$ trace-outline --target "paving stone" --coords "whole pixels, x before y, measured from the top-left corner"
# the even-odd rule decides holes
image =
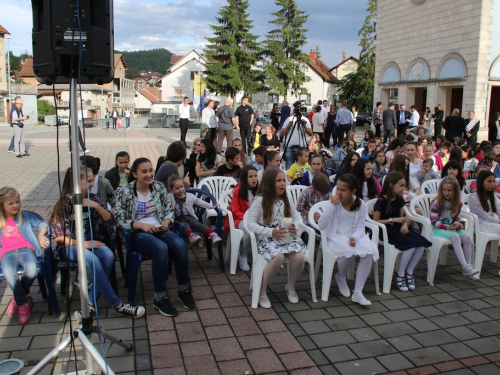
[[[476,356],[477,354],[476,352],[464,344],[460,342],[456,342],[458,343],[453,343],[445,345],[440,345],[441,348],[457,359],[468,358],[466,357]]]
[[[30,337],[13,337],[6,340],[0,340],[0,352],[9,352],[22,350],[26,350],[29,348],[32,338]]]
[[[485,364],[487,365],[483,365],[470,368],[473,372],[479,375],[495,375],[499,374],[500,370],[500,368],[494,364]]]
[[[303,322],[307,322],[311,321],[318,320],[330,319],[331,317],[326,311],[322,310],[306,310],[308,311],[304,311],[292,312],[291,314],[296,321],[300,323]]]
[[[361,342],[375,340],[380,339],[380,336],[371,328],[365,327],[367,328],[361,328],[349,330],[347,331],[359,342]]]
[[[389,310],[380,302],[376,302],[372,301],[372,305],[368,307],[359,305],[360,304],[350,304],[349,307],[354,313],[360,316],[367,314],[386,311]]]
[[[484,301],[496,307],[500,306],[500,295],[496,294],[498,295],[490,296],[483,298]]]
[[[450,328],[446,330],[446,331],[452,335],[460,341],[464,341],[474,339],[480,337],[478,334],[470,330],[469,328],[465,327],[453,327],[455,328]]]
[[[192,357],[197,356],[210,355],[212,354],[208,342],[204,341],[195,341],[197,342],[182,343],[180,344],[182,355],[185,357]]]
[[[454,359],[450,355],[440,348],[438,347],[430,347],[426,348],[416,349],[401,353],[417,366],[422,366],[441,362],[448,361]]]
[[[196,374],[217,375],[220,373],[216,363],[212,355],[206,355],[208,356],[192,357],[185,358],[185,366],[187,374]]]
[[[152,346],[151,349],[151,356],[153,368],[156,369],[184,366],[183,365],[180,348],[178,344],[170,344],[172,345]],[[164,353],[169,353],[168,358]]]
[[[394,323],[407,321],[412,320],[412,321],[423,318],[419,313],[412,309],[402,309],[402,310],[383,312],[382,314],[385,316]]]
[[[302,348],[293,335],[289,332],[279,332],[277,333],[271,333],[266,335],[267,339],[275,351],[279,354],[294,352],[302,351]]]
[[[234,332],[237,337],[258,334],[262,333],[260,329],[254,320],[250,317],[243,317],[241,318],[235,318],[229,319],[230,324]]]
[[[289,325],[287,324],[292,324],[296,323],[296,321],[294,317],[293,317],[291,313],[279,313],[279,318],[284,322],[282,323]]]
[[[451,335],[446,332],[441,330],[427,332],[411,335],[416,340],[423,346],[428,347],[437,345],[441,345],[457,341],[457,339]]]
[[[410,307],[419,307],[429,305],[433,305],[437,303],[438,303],[437,300],[427,295],[421,295],[423,296],[418,296],[410,297],[402,299],[403,302]]]
[[[380,325],[372,328],[383,338],[387,338],[412,334],[417,332],[415,329],[405,322],[395,323]]]
[[[377,360],[386,368],[390,371],[404,370],[405,369],[412,368],[414,365],[409,361],[402,355],[398,353],[392,354],[381,356],[377,356]]]
[[[429,331],[438,330],[439,328],[438,326],[427,319],[417,319],[419,320],[411,321],[406,322],[413,327],[418,331],[421,332],[425,332]]]
[[[342,362],[353,359],[356,359],[357,357],[349,347],[345,345],[338,346],[325,348],[321,350],[323,354],[327,357],[327,361],[334,363]],[[325,363],[319,363],[315,361],[317,365],[321,365]]]
[[[439,326],[439,327],[444,328],[448,328],[467,325],[469,324],[469,321],[460,315],[458,314],[452,314],[448,315],[438,316],[430,318],[431,321]]]
[[[421,348],[422,346],[415,340],[410,336],[401,336],[397,337],[389,338],[386,340],[390,343],[401,352],[417,348]]]
[[[483,298],[485,295],[477,291],[477,290],[468,289],[466,290],[462,290],[450,292],[449,294],[454,297],[461,301],[464,301],[476,299]]]
[[[364,320],[369,326],[373,326],[378,325],[390,323],[390,320],[380,313],[375,313],[373,314],[368,314],[360,316],[360,318]]]
[[[367,359],[355,360],[347,362],[339,363],[334,365],[339,372],[344,375],[371,375],[375,373],[385,373],[386,369],[379,363],[373,358]]]
[[[250,365],[246,359],[239,359],[241,360],[236,360],[218,363],[222,375],[229,375],[240,374],[251,373],[251,369]]]
[[[452,375],[474,375],[474,373],[472,370],[468,369],[462,369],[458,370],[454,370],[449,372],[444,372],[441,374]]]
[[[463,363],[468,367],[471,367],[489,363],[488,359],[483,356],[473,356],[475,357],[471,357],[463,359],[460,361]]]
[[[497,319],[500,314],[500,307],[496,307],[492,308],[486,309],[481,310],[481,314],[482,313],[489,317],[493,319]]]
[[[204,340],[206,339],[202,326],[199,322],[193,322],[189,323],[176,324],[176,328],[178,335],[179,342],[186,342]]]
[[[435,364],[434,367],[438,369],[440,372],[444,373],[450,371],[457,370],[461,369],[465,367],[461,362],[457,361],[449,361],[451,362],[446,362],[438,364]]]
[[[480,323],[469,325],[466,327],[468,328],[481,336],[499,335],[500,333],[500,323],[496,321],[490,321],[488,322]]]
[[[310,367],[315,365],[315,364],[308,355],[304,352],[297,353],[283,354],[279,356],[281,360],[284,364],[287,370],[291,370]]]
[[[255,335],[253,336],[249,336],[239,337],[237,338],[241,346],[244,351],[255,349],[258,349],[270,347],[269,343],[263,335]],[[306,336],[302,338],[309,338]]]
[[[465,303],[473,309],[474,309],[478,310],[492,307],[492,305],[486,302],[482,299],[471,299],[473,300],[468,300],[462,301]]]
[[[435,306],[442,311],[447,314],[453,314],[462,312],[466,312],[471,310],[471,307],[466,304],[462,302],[452,302],[448,303],[442,303]]]
[[[384,306],[389,310],[396,310],[407,309],[409,306],[401,300],[395,299],[391,300],[381,301],[380,303]]]
[[[497,337],[485,337],[483,338],[475,339],[463,342],[472,349],[481,354],[485,354],[489,353],[496,352],[500,346],[500,339]]]
[[[349,307],[343,306],[339,306],[335,307],[330,307],[325,309],[329,314],[335,318],[338,318],[355,315],[355,314]]]
[[[356,341],[353,336],[352,336],[346,331],[339,331],[335,332],[332,332],[319,334],[315,334],[310,336],[313,341],[319,348],[323,348],[340,345],[344,345],[357,342]]]
[[[296,338],[299,343],[304,349],[304,350],[309,351],[317,348],[316,347],[316,346],[309,336],[302,336]]]
[[[439,294],[434,294],[432,297],[438,301],[439,303],[443,303],[458,302],[458,301],[455,297],[451,296],[447,293],[437,293]]]
[[[366,327],[366,323],[358,317],[343,317],[345,318],[330,319],[323,321],[328,325],[332,331],[346,330],[350,329]]]
[[[300,325],[306,334],[307,333],[308,335],[327,332],[331,332],[331,329],[326,325],[324,321],[314,321],[312,322],[305,322],[300,324]]]
[[[332,366],[334,365],[323,365],[325,366],[320,366],[320,371],[321,369],[322,374],[327,375],[339,375],[339,372]]]
[[[220,339],[210,340],[210,345],[214,354],[215,358],[218,362],[222,361],[240,359],[245,357],[240,347],[236,338],[232,337],[233,338],[226,338]]]
[[[372,340],[374,341],[369,341],[353,344],[348,345],[351,350],[360,358],[375,357],[382,355],[395,353],[398,351],[394,347],[389,344],[386,340]]]
[[[248,360],[253,368],[257,374],[263,373],[267,373],[280,371],[284,371],[285,369],[281,362],[272,349],[259,349],[257,350],[251,350],[246,353]]]
[[[289,324],[286,326],[291,333],[295,336],[297,337],[306,335],[306,333],[298,323],[292,323],[294,324]],[[273,330],[273,332],[280,331],[278,330]],[[263,332],[266,333],[270,333],[268,332]]]
[[[434,316],[439,316],[445,314],[440,310],[438,309],[433,306],[425,306],[421,307],[415,307],[414,309],[423,316],[427,318],[430,318]]]
[[[480,311],[474,310],[475,311],[466,312],[459,314],[461,315],[467,319],[474,323],[479,323],[489,321],[493,320],[492,319],[486,315],[481,313]]]

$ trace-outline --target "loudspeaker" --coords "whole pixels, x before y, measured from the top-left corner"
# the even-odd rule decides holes
[[[69,83],[72,78],[78,78],[78,69],[80,63],[80,82],[101,84],[111,82],[114,76],[114,41],[113,18],[113,4],[111,0],[51,0],[32,0],[33,20],[32,40],[33,44],[33,67],[37,80],[41,83],[49,84],[60,83]]]

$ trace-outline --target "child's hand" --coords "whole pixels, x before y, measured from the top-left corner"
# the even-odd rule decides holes
[[[288,233],[293,236],[297,234],[297,230],[295,226],[296,225],[292,223],[290,227],[289,229],[288,227]]]
[[[151,234],[155,234],[159,232],[161,227],[158,227],[152,224],[140,223],[141,225],[140,229],[141,229],[145,232]]]
[[[408,227],[406,223],[404,223],[401,228],[401,233],[406,234],[410,233],[409,232],[409,231]]]
[[[219,205],[219,204],[212,206],[211,209],[215,209],[220,206]]]
[[[340,201],[340,199],[339,195],[335,195],[331,197],[331,202],[333,205],[337,205]]]
[[[40,245],[42,249],[47,247],[49,244],[50,243],[48,239],[44,236],[39,236],[38,238]]]
[[[352,248],[353,247],[356,245],[356,239],[353,237],[349,237],[349,244]]]
[[[85,197],[82,201],[82,203],[83,207],[87,207],[94,208],[98,205],[95,201],[89,200],[86,198]]]
[[[189,187],[190,185],[189,172],[187,172],[187,173],[183,180],[186,184],[188,184]]]
[[[287,233],[287,229],[281,227],[279,228],[273,228],[272,232],[272,236],[273,238],[277,238],[279,240],[283,238],[286,234]]]
[[[396,218],[393,218],[393,222],[403,224],[407,223],[406,222],[406,218],[404,217],[400,217]]]
[[[317,223],[318,223],[320,217],[319,213],[315,213],[314,216],[314,222]]]
[[[160,231],[165,232],[169,230],[169,227],[171,223],[171,220],[170,219],[166,219],[162,224],[160,228],[159,229]]]

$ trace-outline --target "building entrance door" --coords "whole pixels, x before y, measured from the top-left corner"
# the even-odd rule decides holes
[[[488,123],[494,118],[493,116],[495,112],[500,112],[500,86],[493,86],[491,92],[490,105]]]
[[[423,120],[423,114],[425,113],[425,109],[427,105],[426,103],[427,101],[427,89],[425,88],[416,88],[415,91],[415,99],[414,104],[416,107],[420,115],[421,120]]]
[[[452,88],[451,93],[451,101],[448,115],[450,115],[453,110],[453,109],[458,108],[460,111],[460,115],[463,116],[462,110],[463,98],[463,88]]]

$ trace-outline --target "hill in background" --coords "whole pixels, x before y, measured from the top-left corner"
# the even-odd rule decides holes
[[[115,52],[123,55],[128,68],[126,76],[128,78],[133,79],[140,76],[139,73],[140,70],[151,71],[151,72],[155,71],[160,73],[165,74],[170,66],[170,59],[173,53],[164,48],[159,48],[157,49],[133,51],[115,51]]]

